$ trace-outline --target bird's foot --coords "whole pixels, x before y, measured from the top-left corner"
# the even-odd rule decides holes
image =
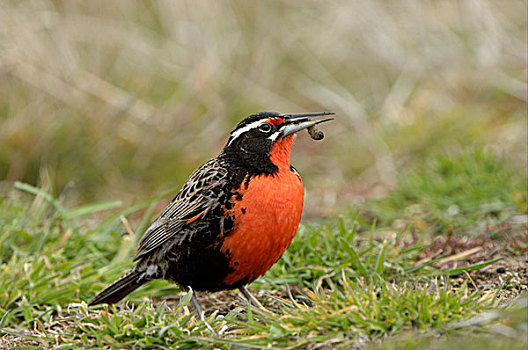
[[[208,330],[214,334],[218,334],[217,333],[206,320],[202,309],[195,294],[190,286],[188,288],[188,293],[192,293],[192,295],[191,300],[201,321],[205,324]]]
[[[243,294],[248,301],[250,303],[259,309],[266,312],[271,313],[271,312],[264,307],[247,289],[245,286],[241,286],[243,287],[239,287],[240,292]]]

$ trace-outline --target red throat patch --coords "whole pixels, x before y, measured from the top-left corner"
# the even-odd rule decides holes
[[[294,134],[290,134],[280,139],[274,143],[270,152],[270,159],[280,170],[284,169],[285,170],[290,168],[290,155],[293,143],[296,135]]]

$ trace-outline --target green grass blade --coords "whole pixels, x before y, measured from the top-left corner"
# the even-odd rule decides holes
[[[359,274],[364,277],[368,277],[369,275],[368,271],[367,270],[361,261],[357,253],[351,244],[346,244],[347,249],[349,253],[351,256],[351,260],[353,264],[356,268]],[[341,240],[347,243],[349,243],[344,240]]]
[[[375,229],[376,229],[376,219],[374,219],[371,226],[369,234],[369,254],[372,254],[372,251],[374,244],[373,238]]]
[[[489,260],[484,262],[471,265],[464,267],[457,268],[445,271],[438,272],[437,275],[446,275],[450,276],[452,275],[456,275],[469,271],[474,271],[478,270],[502,260],[502,258],[494,258],[496,259]]]
[[[62,218],[65,218],[65,213],[64,209],[60,203],[50,194],[45,192],[38,188],[29,184],[17,181],[16,181],[14,185],[17,189],[42,197],[52,204]]]
[[[375,269],[376,274],[380,275],[382,274],[384,269],[385,253],[386,248],[387,244],[387,240],[384,240],[383,243],[382,247],[378,256]]]
[[[106,202],[102,202],[89,205],[83,206],[73,209],[65,213],[66,218],[69,219],[77,217],[95,213],[101,211],[110,209],[122,206],[122,201],[110,201]]]
[[[90,229],[89,233],[100,231],[106,226],[113,221],[118,219],[119,217],[128,215],[134,212],[144,208],[161,199],[177,191],[177,188],[172,188],[157,195],[135,204],[116,213],[112,215],[106,219],[102,221],[91,230]]]

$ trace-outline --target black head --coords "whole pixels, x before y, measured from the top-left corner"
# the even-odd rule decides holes
[[[272,174],[277,170],[277,166],[270,161],[270,153],[274,145],[283,138],[304,129],[319,123],[332,119],[332,118],[313,120],[317,117],[334,114],[332,113],[282,114],[272,112],[261,112],[247,117],[242,120],[231,133],[231,135],[225,147],[220,156],[225,158],[232,162],[239,164],[255,172]]]

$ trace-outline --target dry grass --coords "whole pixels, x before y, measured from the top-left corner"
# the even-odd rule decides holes
[[[80,201],[118,198],[130,203],[162,189],[182,182],[199,163],[215,155],[223,145],[228,131],[245,115],[262,110],[290,112],[329,110],[338,114],[335,124],[326,126],[327,139],[320,145],[300,136],[293,160],[305,178],[310,198],[307,215],[327,212],[344,200],[384,193],[395,185],[396,175],[412,163],[420,162],[426,153],[484,143],[525,167],[526,55],[526,1],[352,1],[255,2],[157,1],[153,2],[42,1],[2,1],[0,10],[0,178],[38,183],[40,168],[52,169],[59,189],[70,188],[80,195]]]

